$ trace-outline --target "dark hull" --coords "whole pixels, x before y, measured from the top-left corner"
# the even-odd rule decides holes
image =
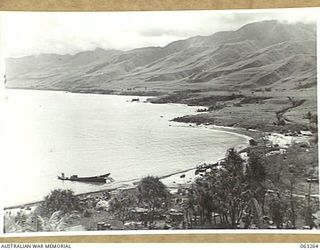
[[[79,177],[77,178],[86,179],[91,179],[102,178],[106,178],[111,174],[110,173],[106,174],[97,176],[89,177]]]
[[[93,182],[106,183],[106,178],[111,174],[109,173],[107,174],[98,176],[88,177],[64,177],[58,176],[58,179],[61,180],[71,181],[86,182]]]

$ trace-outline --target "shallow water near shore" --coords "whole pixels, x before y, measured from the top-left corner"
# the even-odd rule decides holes
[[[142,177],[149,175],[162,176],[188,169],[204,162],[213,162],[223,157],[227,148],[246,143],[247,139],[243,136],[217,131],[203,127],[191,127],[187,124],[176,123],[168,121],[175,117],[190,114],[194,114],[197,108],[178,104],[153,104],[141,102],[131,102],[132,96],[121,96],[86,94],[78,94],[55,91],[12,90],[6,90],[1,101],[2,120],[0,125],[1,131],[1,174],[2,178],[1,198],[6,207],[40,200],[54,188],[71,189],[76,193],[81,193],[128,185]],[[68,176],[74,174],[81,176],[87,176],[104,174],[110,172],[115,181],[111,184],[93,184],[62,181],[56,178],[62,171]],[[147,99],[139,97],[140,101]]]

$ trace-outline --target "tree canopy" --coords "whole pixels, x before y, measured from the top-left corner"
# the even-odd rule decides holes
[[[137,198],[136,197],[136,193],[130,190],[131,191],[125,190],[120,190],[117,194],[117,195],[112,198],[110,202],[110,211],[119,219],[124,223],[125,221],[134,218],[132,209],[133,210],[134,206],[137,206],[138,202]]]
[[[151,222],[153,222],[154,216],[157,209],[164,208],[168,205],[170,194],[165,185],[160,181],[158,177],[151,176],[147,176],[142,179],[138,185],[138,198],[142,205],[146,206],[148,210],[149,220]]]
[[[57,211],[61,211],[62,213],[66,213],[71,212],[76,210],[80,211],[80,201],[78,197],[74,195],[73,191],[69,190],[56,189],[52,191],[51,192],[51,193],[45,197],[43,202],[42,202],[40,207],[40,211],[42,215],[50,217],[53,213]]]

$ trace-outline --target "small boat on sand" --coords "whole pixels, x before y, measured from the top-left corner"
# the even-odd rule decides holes
[[[86,177],[78,177],[78,175],[72,175],[69,177],[65,177],[64,173],[62,173],[61,176],[58,176],[58,179],[61,180],[75,181],[84,182],[101,182],[106,183],[106,180],[109,178],[110,174],[111,173],[96,176]]]

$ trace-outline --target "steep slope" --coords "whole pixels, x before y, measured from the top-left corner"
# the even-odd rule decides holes
[[[285,42],[268,47],[257,51],[232,62],[221,65],[217,67],[211,68],[191,76],[189,81],[194,82],[208,82],[210,81],[235,87],[239,87],[239,84],[245,83],[245,86],[264,85],[268,85],[288,76],[294,73],[297,74],[301,73],[316,66],[316,50],[314,41],[301,41],[299,42]]]
[[[291,24],[272,20],[248,24],[235,31],[222,31],[209,36],[198,36],[183,40],[173,42],[164,47],[150,47],[124,51],[97,49],[93,51],[86,51],[73,55],[62,55],[50,54],[6,59],[6,66],[7,86],[17,88],[56,89],[86,92],[102,90],[119,90],[135,88],[144,88],[162,90],[178,90],[190,88],[204,88],[225,90],[236,89],[253,89],[268,86],[273,86],[290,88],[305,87],[313,87],[315,83],[316,60],[315,25],[299,23]]]
[[[211,47],[215,48],[223,44],[230,43],[235,43],[248,40],[254,43],[257,47],[261,48],[286,41],[299,40],[315,40],[315,26],[311,24],[297,23],[287,23],[279,22],[276,20],[267,20],[264,21],[247,24],[235,31],[225,31],[217,32],[209,36],[200,36],[194,37],[184,40],[173,42],[166,46],[166,48],[177,50],[185,49],[191,47]]]

